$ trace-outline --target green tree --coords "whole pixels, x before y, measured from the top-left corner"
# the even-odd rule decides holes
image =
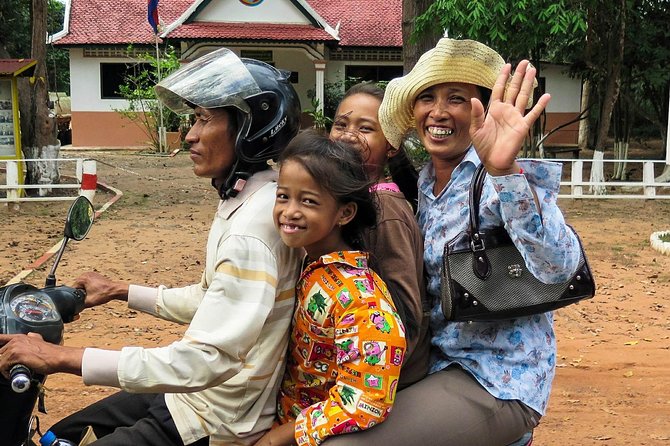
[[[30,53],[31,43],[31,16],[30,3],[23,0],[3,0],[0,10],[0,58],[13,58],[28,57]]]
[[[593,111],[591,121],[597,130],[593,138],[593,148],[600,153],[605,150],[611,122],[614,139],[614,157],[621,159],[627,159],[629,140],[635,134],[646,135],[639,130],[645,128],[645,121],[656,128],[665,141],[667,133],[667,121],[670,72],[666,69],[670,61],[670,50],[666,43],[670,38],[670,30],[667,25],[670,18],[670,11],[666,0],[619,0],[612,2],[601,0],[591,0],[588,4],[588,30],[583,52],[577,53],[573,65],[577,73],[592,86],[591,101]],[[625,163],[620,163],[615,168],[613,179],[626,179]],[[666,165],[666,173],[658,181],[670,181],[670,167]],[[601,181],[604,175],[600,173],[594,178],[593,169],[591,181]]]
[[[423,17],[432,2],[431,0],[403,0],[402,9],[403,61],[403,70],[406,75],[413,68],[421,54],[422,54],[434,46],[442,35],[442,27],[426,28],[417,31],[416,17]]]
[[[32,77],[19,79],[19,105],[21,113],[22,149],[25,158],[34,159],[53,159],[59,156],[60,144],[56,136],[56,121],[48,106],[49,75],[48,60],[49,51],[46,44],[47,33],[62,27],[64,5],[56,0],[4,0],[0,9],[0,58],[31,58],[38,61]],[[55,161],[54,162],[28,163],[25,182],[29,184],[37,184],[41,182],[59,183],[59,174]],[[63,71],[67,74],[67,59],[60,61],[66,65]]]
[[[628,16],[626,28],[631,31],[627,33],[624,55],[624,67],[621,94],[616,108],[631,115],[626,124],[621,123],[623,134],[615,133],[615,142],[620,141],[624,147],[628,145],[627,136],[631,136],[636,129],[639,136],[659,135],[663,142],[663,146],[667,148],[668,120],[668,98],[670,94],[670,56],[670,49],[667,44],[670,39],[670,11],[667,1],[635,0]],[[670,181],[670,165],[666,165],[665,172],[656,181]],[[642,134],[640,129],[645,129],[645,122],[651,128]],[[625,172],[621,171],[621,179],[625,179]],[[631,129],[628,135],[624,132],[627,127]]]
[[[474,39],[485,43],[498,51],[509,60],[516,61],[527,58],[537,65],[542,58],[550,54],[557,54],[566,48],[583,40],[586,29],[585,11],[579,7],[580,3],[570,0],[551,1],[539,0],[435,0],[416,21],[417,33],[434,33],[435,29],[445,30],[450,37]]]
[[[154,87],[159,80],[179,68],[180,63],[174,47],[167,46],[164,50],[160,50],[159,58],[154,54],[146,53],[128,64],[128,73],[125,77],[124,82],[119,88],[119,93],[128,103],[128,107],[124,109],[116,109],[116,111],[139,127],[146,135],[151,146],[158,151],[161,146],[159,139],[160,126],[162,117],[163,126],[169,131],[176,131],[180,129],[181,118],[156,99]],[[128,54],[132,53],[132,47],[128,47]]]
[[[31,3],[24,0],[2,0],[2,8],[0,8],[0,58],[26,58],[31,56]],[[46,52],[46,66],[49,89],[53,91],[64,91],[69,93],[69,53],[65,50],[49,45]],[[47,0],[47,31],[50,36],[63,28],[65,8],[64,4],[57,0]]]
[[[69,51],[65,49],[56,47],[50,43],[47,48],[47,71],[49,75],[49,91],[69,93],[70,89],[69,62]],[[64,21],[65,5],[59,1],[55,0],[50,0],[48,6],[47,29],[50,36],[62,30]]]

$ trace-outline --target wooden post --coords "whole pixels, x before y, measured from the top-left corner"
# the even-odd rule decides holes
[[[13,161],[8,160],[6,163],[6,182],[8,186],[16,186],[16,188],[10,189],[7,190],[7,198],[10,200],[18,201],[19,195],[19,172],[18,165],[17,161]]]

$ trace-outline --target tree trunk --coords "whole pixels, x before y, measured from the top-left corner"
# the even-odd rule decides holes
[[[33,77],[19,80],[21,120],[23,154],[26,159],[55,159],[59,157],[60,143],[57,138],[57,119],[48,104],[48,87],[46,69],[47,4],[47,0],[32,0],[31,18],[32,22],[32,44],[31,57],[37,61]],[[26,184],[50,184],[59,182],[58,164],[54,161],[28,162]],[[48,189],[42,189],[39,195],[43,195]]]
[[[601,111],[599,127],[597,132],[594,150],[600,151],[604,151],[610,126],[613,109],[618,97],[619,93],[621,77],[621,71],[623,60],[625,33],[625,0],[620,0],[616,22],[617,28],[616,38],[607,41],[607,71],[605,91]]]
[[[442,33],[437,21],[435,29],[427,33],[420,36],[413,35],[415,28],[415,18],[424,13],[433,2],[429,0],[403,0],[403,16],[402,23],[403,45],[403,70],[406,75],[414,66],[423,53],[435,46]]]
[[[589,182],[594,183],[600,183],[605,181],[604,172],[604,152],[596,150],[593,153],[593,158],[591,167],[590,178]],[[606,187],[603,185],[590,185],[590,192],[595,195],[604,195],[606,192]]]
[[[590,118],[588,114],[579,122],[578,141],[578,146],[580,150],[584,151],[589,147],[590,129]],[[582,88],[582,94],[580,112],[582,112],[588,108],[590,104],[591,89],[591,81],[587,79],[583,81]]]

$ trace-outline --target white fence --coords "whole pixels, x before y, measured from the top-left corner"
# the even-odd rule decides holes
[[[657,164],[662,167],[666,165],[665,160],[628,160],[552,159],[563,163],[563,178],[559,197],[582,199],[670,199],[670,182],[655,182]],[[95,160],[61,158],[50,160],[0,160],[0,172],[5,166],[6,184],[0,184],[0,202],[73,200],[78,195],[84,195],[92,200],[95,193],[97,181]],[[61,184],[20,185],[18,181],[20,171],[26,172],[25,162],[58,162],[61,175]],[[590,169],[593,164],[602,162],[606,165],[624,162],[629,170],[641,169],[641,181],[604,181],[594,182],[590,181]],[[66,196],[45,196],[49,189],[77,189],[79,193]],[[40,189],[40,197],[25,197],[21,189]],[[73,175],[65,175],[61,167],[73,169]],[[24,163],[21,170],[18,163]],[[599,189],[604,193],[595,193]]]
[[[73,200],[79,195],[84,195],[92,201],[96,188],[97,180],[95,160],[75,158],[60,158],[56,159],[36,159],[0,160],[0,172],[5,171],[5,184],[0,184],[0,202],[39,201],[54,201]],[[50,162],[57,163],[60,176],[60,184],[51,184],[47,178],[42,184],[33,185],[21,184],[19,180],[21,173],[25,174],[28,162],[46,163]],[[77,194],[68,194],[49,196],[53,189],[71,189],[76,190]],[[23,190],[38,189],[38,196],[26,196]],[[71,174],[64,173],[70,168]]]
[[[660,173],[655,174],[655,165],[666,166],[666,160],[621,160],[563,159],[550,160],[563,162],[563,181],[561,181],[561,190],[558,197],[585,199],[670,199],[670,182],[656,182],[655,179]],[[625,163],[628,170],[636,170],[641,169],[641,181],[621,181],[615,180],[590,182],[590,172],[594,163],[612,164]],[[637,171],[634,177],[640,177]],[[604,169],[606,172],[611,169]]]

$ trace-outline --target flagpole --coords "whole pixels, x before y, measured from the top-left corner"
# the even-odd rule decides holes
[[[162,153],[164,152],[164,145],[166,137],[166,132],[164,127],[163,112],[163,107],[162,103],[158,100],[159,120],[159,130],[158,134],[159,144],[159,152]],[[160,53],[158,41],[158,35],[159,34],[155,33],[155,45],[156,53],[157,73],[158,75],[157,82],[161,82],[162,78],[160,60]]]

